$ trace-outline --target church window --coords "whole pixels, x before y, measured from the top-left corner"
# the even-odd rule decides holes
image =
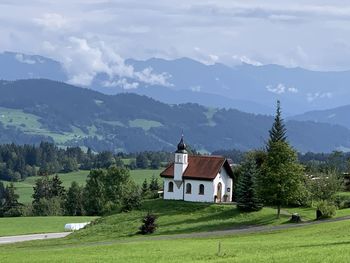
[[[191,185],[192,184],[188,183],[186,185],[186,194],[191,194]]]
[[[199,195],[204,195],[204,186],[205,185],[201,184],[199,186]]]
[[[168,192],[173,192],[174,184],[173,182],[169,182],[168,187]]]

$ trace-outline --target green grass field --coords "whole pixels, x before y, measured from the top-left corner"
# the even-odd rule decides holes
[[[63,232],[65,224],[69,223],[90,222],[98,217],[78,216],[52,216],[50,217],[26,217],[4,218],[0,218],[0,236],[18,235],[27,234],[41,233],[58,232]]]
[[[349,247],[350,241],[349,231],[350,227],[350,221],[343,221],[302,227],[292,229],[237,235],[225,237],[205,238],[196,238],[169,240],[145,240],[141,241],[130,239],[126,242],[121,243],[117,240],[108,242],[90,243],[88,239],[82,238],[78,242],[69,244],[58,240],[37,241],[10,245],[0,246],[1,262],[8,262],[125,262],[226,262],[326,262],[348,262],[350,255]],[[221,248],[219,252],[219,243]]]
[[[17,190],[15,191],[20,195],[19,201],[22,203],[27,203],[31,202],[32,198],[33,191],[33,187],[37,179],[41,177],[36,176],[34,177],[28,177],[23,181],[19,182],[15,182],[14,184]],[[86,179],[90,171],[84,170],[79,170],[79,171],[68,173],[62,173],[58,175],[62,181],[63,184],[67,189],[70,185],[74,181],[81,185],[85,185]],[[159,176],[161,170],[152,170],[142,169],[140,170],[130,170],[130,174],[132,178],[137,184],[141,185],[145,178],[149,182],[153,175],[157,177],[161,184],[161,179]],[[9,182],[5,182],[6,185]]]

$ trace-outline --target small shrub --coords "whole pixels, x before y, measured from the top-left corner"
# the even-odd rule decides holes
[[[18,207],[13,207],[6,211],[4,214],[5,217],[18,217],[22,216],[22,211],[21,207],[17,206]]]
[[[321,201],[317,203],[316,210],[317,208],[316,215],[316,219],[320,219],[329,218],[333,217],[336,213],[336,207],[334,204],[330,203],[327,201]]]
[[[343,202],[342,200],[338,206],[339,209],[343,209],[350,208],[350,200],[344,200]]]
[[[141,234],[145,235],[146,234],[150,234],[154,233],[157,227],[157,224],[156,226],[155,222],[157,218],[156,215],[154,215],[149,213],[142,219],[143,224],[139,229]]]
[[[22,216],[35,216],[33,208],[33,206],[30,202],[29,204],[24,204],[22,207]]]

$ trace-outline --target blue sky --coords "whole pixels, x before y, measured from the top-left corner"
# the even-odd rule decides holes
[[[291,1],[264,0],[252,1],[247,0],[231,1],[216,0],[212,1],[184,0],[160,1],[143,1],[63,0],[57,1],[45,0],[0,0],[0,51],[7,50],[48,56],[62,61],[72,76],[78,76],[77,83],[85,81],[89,82],[89,72],[99,70],[108,72],[112,71],[126,75],[134,73],[122,62],[127,58],[145,59],[152,57],[159,57],[170,59],[186,56],[208,64],[221,62],[231,66],[244,62],[257,65],[274,63],[291,67],[301,67],[318,70],[339,70],[350,69],[350,2],[337,0],[329,1],[318,0],[308,1],[295,0]],[[83,70],[88,75],[83,76]]]

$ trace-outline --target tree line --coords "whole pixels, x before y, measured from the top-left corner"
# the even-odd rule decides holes
[[[144,152],[128,154],[124,153],[113,154],[112,152],[106,151],[95,153],[90,149],[84,151],[79,147],[60,148],[49,142],[42,142],[38,145],[24,145],[8,144],[0,145],[0,180],[11,181],[20,181],[32,176],[41,175],[39,176],[50,175],[57,173],[68,173],[79,169],[88,170],[98,168],[107,168],[113,165],[120,166],[124,166],[130,169],[143,169],[147,168],[154,169],[158,169],[166,164],[170,161],[171,155],[166,152]],[[124,163],[122,159],[130,159],[130,163]]]

